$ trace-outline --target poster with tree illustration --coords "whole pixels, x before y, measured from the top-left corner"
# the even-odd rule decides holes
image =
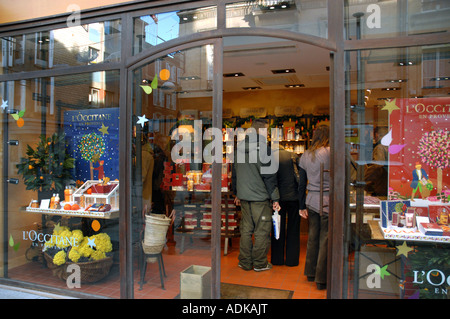
[[[389,133],[382,139],[381,143],[389,147],[389,188],[402,198],[415,200],[419,199],[448,202],[450,195],[450,98],[436,98],[395,99],[386,101],[385,105],[382,110],[389,112]]]
[[[119,179],[119,161],[118,157],[119,143],[119,108],[109,108],[107,109],[93,109],[77,111],[68,111],[64,112],[64,128],[66,135],[66,146],[70,154],[75,160],[75,170],[74,174],[75,178],[80,184],[88,180],[97,180],[107,176],[112,180]]]

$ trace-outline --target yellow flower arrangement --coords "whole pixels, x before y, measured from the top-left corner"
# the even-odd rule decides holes
[[[69,252],[68,257],[71,261],[76,263],[81,257],[81,255],[78,250],[74,247],[72,247]]]
[[[112,244],[109,235],[105,233],[100,233],[93,236],[94,237],[96,246],[95,247],[97,251],[100,251],[105,253],[113,251],[112,250]]]
[[[105,252],[96,250],[97,251],[95,251],[91,254],[91,258],[94,260],[99,260],[105,258],[106,258],[106,256]]]
[[[62,251],[57,252],[54,257],[53,259],[53,263],[58,266],[64,264],[66,261],[66,252],[64,250],[60,250]]]
[[[79,245],[83,241],[84,237],[84,236],[81,230],[77,229],[72,231],[72,236],[75,240],[76,238],[76,243]]]
[[[56,265],[61,265],[65,263],[67,259],[72,262],[86,261],[87,259],[94,260],[99,260],[107,257],[106,253],[112,252],[113,248],[109,235],[105,233],[101,233],[88,237],[84,236],[82,231],[77,229],[72,231],[67,226],[60,226],[54,228],[53,235],[44,244],[44,251],[47,250],[52,249],[52,251],[59,250],[53,257],[53,263]],[[81,258],[85,259],[80,261]]]

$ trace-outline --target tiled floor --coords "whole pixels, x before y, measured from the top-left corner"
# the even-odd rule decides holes
[[[262,272],[245,271],[237,267],[237,262],[239,239],[234,239],[227,256],[222,255],[221,264],[221,282],[232,283],[253,286],[288,290],[293,291],[293,299],[326,299],[326,290],[316,290],[316,283],[308,282],[303,274],[306,241],[307,235],[301,235],[301,242],[300,265],[296,267],[274,266],[271,270]],[[139,283],[140,274],[139,270],[135,268],[134,291],[135,298],[166,299],[176,298],[180,291],[180,272],[192,265],[210,265],[210,244],[208,240],[200,239],[194,239],[195,248],[188,248],[180,255],[178,245],[166,247],[163,252],[164,265],[167,276],[164,280],[165,289],[161,288],[157,263],[148,263],[146,277],[146,281],[141,291]],[[10,278],[67,289],[66,282],[52,275],[49,269],[40,264],[32,262],[9,270]],[[83,292],[113,298],[119,298],[119,264],[114,264],[108,277],[94,284],[82,284],[81,288],[72,288],[79,292]]]

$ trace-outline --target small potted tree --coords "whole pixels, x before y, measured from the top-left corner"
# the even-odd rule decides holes
[[[65,134],[54,133],[52,136],[47,138],[45,135],[41,135],[38,143],[35,149],[27,144],[26,157],[22,158],[18,165],[17,163],[18,173],[22,175],[27,190],[34,190],[38,192],[39,199],[50,198],[52,193],[63,193],[65,186],[72,178],[71,172],[74,167],[74,158],[70,157],[66,150],[65,143]]]

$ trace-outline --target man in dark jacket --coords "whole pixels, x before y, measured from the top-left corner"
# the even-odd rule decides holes
[[[269,154],[269,149],[264,137],[259,136],[259,141],[246,135],[245,139],[238,143],[233,166],[233,173],[232,177],[233,189],[236,196],[235,203],[241,206],[242,218],[240,222],[240,230],[241,236],[240,240],[239,267],[245,270],[249,270],[262,271],[271,269],[272,265],[268,262],[267,257],[270,246],[270,235],[272,227],[272,209],[279,210],[279,196],[276,173],[262,173],[264,166],[271,165],[264,156]],[[270,200],[274,201],[271,208]],[[252,235],[255,239],[253,244]]]

